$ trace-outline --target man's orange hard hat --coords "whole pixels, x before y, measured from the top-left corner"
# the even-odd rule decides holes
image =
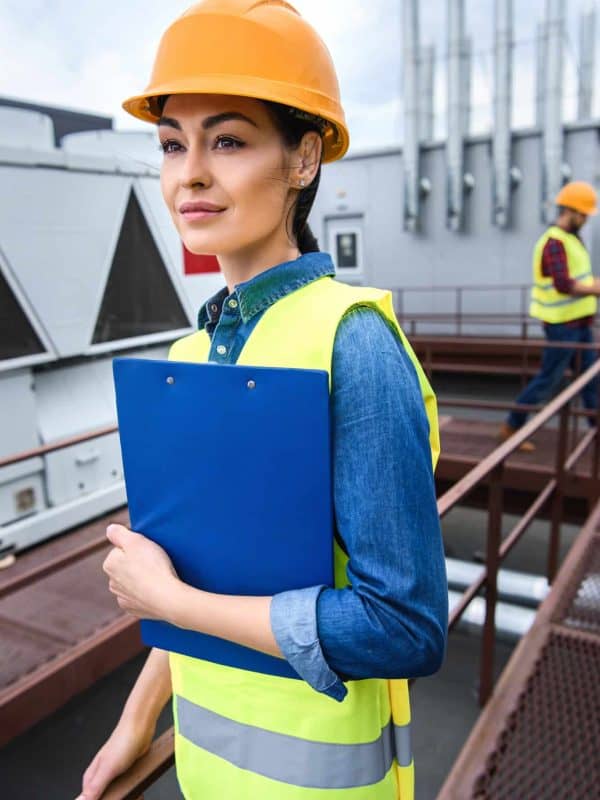
[[[555,205],[572,209],[586,215],[595,215],[598,213],[597,202],[597,196],[593,186],[586,182],[581,181],[569,182],[560,190],[555,199]]]
[[[281,0],[204,0],[189,9],[167,29],[161,40],[148,87],[142,94],[127,99],[122,107],[136,118],[156,123],[161,115],[156,99],[163,95],[193,93],[243,96],[280,103],[325,120],[323,162],[330,162],[341,158],[349,147],[349,136],[341,103],[338,81],[329,51],[317,33],[290,4]]]

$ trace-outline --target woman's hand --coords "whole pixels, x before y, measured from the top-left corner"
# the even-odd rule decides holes
[[[110,737],[99,751],[88,767],[83,776],[82,783],[82,792],[76,800],[98,800],[112,781],[127,770],[137,759],[147,752],[153,739],[155,730],[155,724],[148,725],[132,718],[122,718]]]
[[[107,537],[115,547],[110,552],[104,562],[103,569],[109,577],[109,590],[116,595],[119,606],[133,616],[148,619],[157,619],[171,621],[174,596],[178,588],[182,585],[166,552],[158,545],[140,534],[136,533],[121,525],[113,524],[107,527]]]

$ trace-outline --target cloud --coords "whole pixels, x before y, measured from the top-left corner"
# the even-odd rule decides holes
[[[0,0],[0,47],[3,68],[0,72],[0,94],[56,105],[63,105],[111,115],[119,128],[144,127],[120,110],[122,99],[146,86],[158,40],[169,23],[190,4],[190,0],[133,0],[110,6],[97,0]],[[350,124],[354,149],[398,144],[401,131],[401,0],[295,0],[298,10],[318,29],[330,49],[340,78],[342,97]],[[474,41],[473,78],[473,130],[490,129],[493,77],[493,0],[466,0],[467,28]],[[534,117],[536,23],[542,14],[546,0],[515,0],[515,124],[530,124]],[[447,0],[419,0],[422,43],[434,43],[438,57],[436,73],[436,134],[444,132]],[[569,3],[566,52],[566,110],[573,117],[576,88],[576,52],[578,3]]]

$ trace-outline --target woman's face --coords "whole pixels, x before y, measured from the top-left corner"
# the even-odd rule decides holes
[[[295,194],[289,187],[297,184],[294,168],[300,166],[300,154],[286,148],[264,104],[255,99],[218,95],[172,95],[167,99],[158,128],[163,157],[161,172],[162,193],[175,225],[186,247],[193,253],[220,255],[239,253],[280,236],[286,238],[286,219]]]

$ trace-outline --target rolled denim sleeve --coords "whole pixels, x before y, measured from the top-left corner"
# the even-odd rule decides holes
[[[445,650],[447,618],[447,583],[428,438],[428,423],[414,367],[401,343],[381,316],[372,309],[358,308],[349,313],[339,326],[335,342],[332,379],[334,500],[337,531],[349,556],[347,572],[351,586],[344,589],[318,587],[279,594],[272,600],[271,619],[274,634],[285,657],[305,680],[316,689],[340,700],[347,694],[342,680],[378,677],[417,677],[438,670]]]
[[[348,692],[340,679],[329,667],[323,654],[317,631],[317,616],[316,611],[318,597],[324,586],[315,586],[310,588],[285,592],[276,595],[272,598],[270,614],[272,630],[279,647],[289,663],[303,679],[307,681],[313,688],[341,701]]]

